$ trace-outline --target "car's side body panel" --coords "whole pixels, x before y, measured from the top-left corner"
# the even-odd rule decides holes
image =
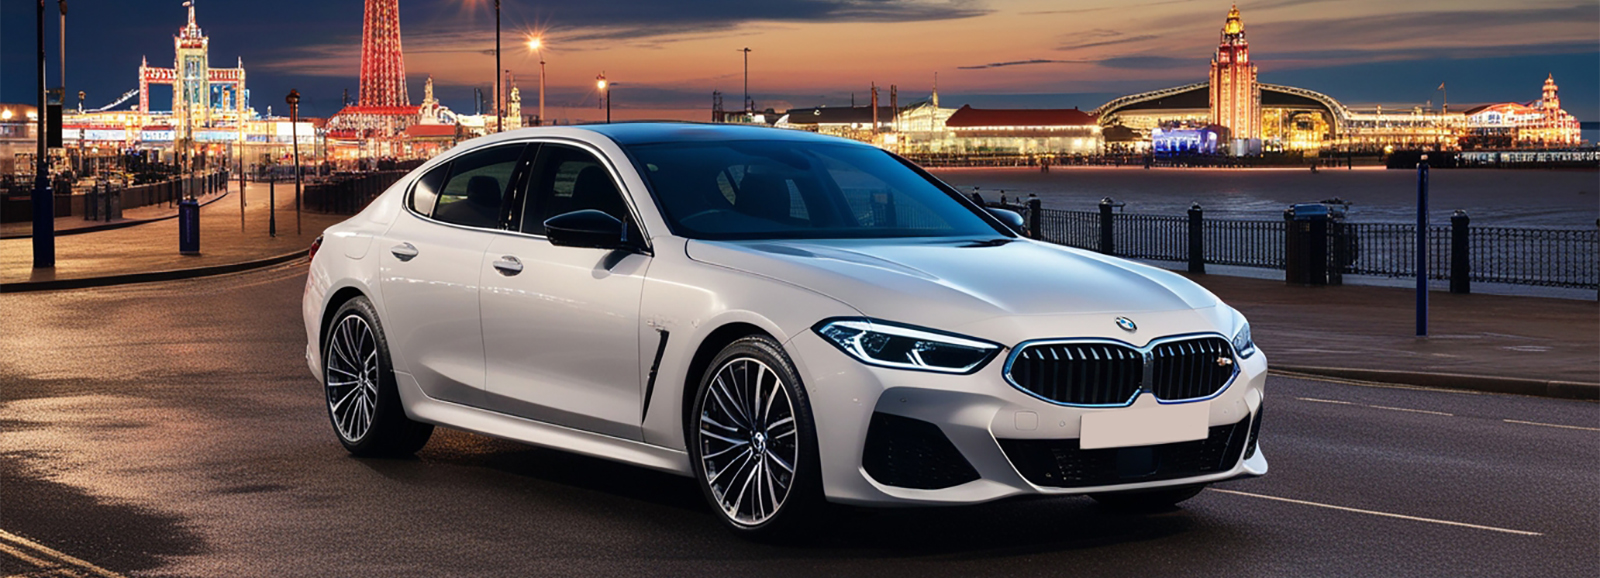
[[[804,288],[686,258],[682,238],[667,238],[657,241],[657,261],[651,267],[641,301],[642,320],[639,328],[641,352],[648,351],[642,373],[648,387],[649,368],[663,332],[669,336],[657,371],[643,425],[644,441],[671,448],[684,448],[684,391],[698,388],[701,375],[691,375],[689,366],[702,343],[720,328],[736,324],[749,325],[781,342],[808,330],[818,313],[834,316],[860,315],[857,311],[836,300]]]
[[[641,402],[640,353],[638,338],[640,295],[652,258],[639,253],[553,246],[546,239],[517,235],[494,236],[480,267],[484,275],[481,299],[483,337],[488,359],[487,402],[490,410],[627,439],[639,439],[639,407]],[[526,270],[510,277],[494,270],[493,261],[515,257]]]

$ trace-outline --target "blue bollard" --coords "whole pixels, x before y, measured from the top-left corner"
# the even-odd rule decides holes
[[[180,254],[187,255],[200,255],[199,225],[198,220],[199,204],[195,199],[186,199],[179,202],[179,244]]]

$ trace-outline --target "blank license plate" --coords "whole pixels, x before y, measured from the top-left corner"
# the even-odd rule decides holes
[[[1199,440],[1208,436],[1209,403],[1200,402],[1170,405],[1139,409],[1119,409],[1086,414],[1081,417],[1080,449],[1091,449],[1152,445]]]

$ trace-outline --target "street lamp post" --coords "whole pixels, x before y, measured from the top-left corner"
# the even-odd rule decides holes
[[[605,122],[609,124],[611,121],[611,107],[610,86],[603,72],[597,78],[596,83],[605,112]]]
[[[46,140],[46,57],[44,41],[44,22],[45,0],[37,0],[37,59],[38,87],[36,173],[35,185],[32,196],[33,208],[33,268],[54,268],[55,257],[53,197],[49,182],[48,150]]]
[[[301,168],[298,147],[297,127],[298,123],[298,104],[300,100],[300,95],[297,90],[292,89],[286,97],[286,101],[290,108],[291,116],[291,137],[294,163],[295,185],[296,229],[296,234],[301,235],[301,193],[302,187]]]
[[[744,111],[748,114],[753,112],[753,108],[749,93],[748,78],[748,63],[750,48],[746,47],[739,51],[743,53],[744,65],[743,75],[744,103]]]
[[[497,121],[496,132],[501,132],[503,128],[504,117],[502,108],[504,95],[501,78],[501,0],[495,0],[495,56],[496,84],[495,109]]]
[[[528,46],[535,51],[539,58],[540,71],[539,78],[539,123],[541,127],[546,124],[545,107],[545,60],[542,53],[542,38],[534,37],[528,41]]]

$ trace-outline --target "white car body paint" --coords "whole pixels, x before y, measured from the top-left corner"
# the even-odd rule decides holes
[[[405,176],[355,217],[329,228],[312,263],[304,295],[308,366],[320,380],[322,327],[339,292],[358,292],[373,302],[388,340],[403,404],[412,419],[691,476],[685,444],[685,394],[699,385],[689,366],[700,344],[720,328],[742,323],[781,342],[806,387],[817,432],[824,493],[831,502],[874,505],[965,504],[1029,494],[1078,494],[1187,485],[1267,473],[1267,460],[1259,450],[1227,470],[1177,479],[1067,488],[1033,485],[1010,462],[996,440],[1077,439],[1083,415],[1163,407],[1150,393],[1141,393],[1127,409],[1078,407],[1048,403],[1010,384],[1003,373],[1015,346],[1036,339],[1108,339],[1138,348],[1163,337],[1185,335],[1233,336],[1243,318],[1201,287],[1171,272],[1093,253],[1020,238],[998,246],[958,247],[946,240],[701,241],[675,236],[629,156],[602,128],[550,127],[518,130],[468,141]],[[409,210],[405,198],[420,174],[465,152],[517,141],[573,145],[601,156],[650,247],[635,253],[553,246],[543,236],[443,224]],[[831,345],[811,328],[821,320],[860,316],[946,331],[1004,345],[1000,355],[969,376],[868,366]],[[934,423],[980,475],[978,480],[934,491],[891,486],[875,481],[862,466],[864,440],[874,411]],[[1267,366],[1264,352],[1238,359],[1236,377],[1204,405],[1209,426],[1232,425],[1260,411]],[[527,271],[511,278],[497,273],[491,263],[507,255],[519,257]],[[670,124],[665,130],[691,136],[723,128]],[[1138,330],[1129,333],[1114,322],[1119,315],[1136,319]],[[418,254],[404,261],[391,250],[409,243]],[[648,375],[661,348],[654,384]]]

